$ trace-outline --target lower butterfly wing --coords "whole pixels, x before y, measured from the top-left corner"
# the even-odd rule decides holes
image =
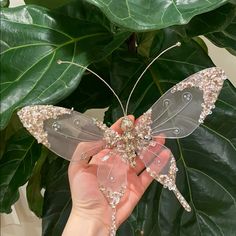
[[[127,177],[128,165],[123,162],[121,158],[115,151],[116,150],[111,150],[109,153],[102,157],[100,162],[98,166],[97,174],[99,187],[102,192],[111,206],[114,208],[120,201],[123,196],[124,195],[127,184]]]
[[[49,105],[36,105],[34,106],[29,106],[25,107],[18,111],[18,115],[25,128],[36,138],[39,143],[41,143],[60,156],[67,160],[78,159],[78,155],[83,159],[87,158],[95,154],[104,148],[105,144],[103,140],[104,130],[100,129],[96,124],[94,120],[80,113],[73,110],[68,109]],[[74,155],[76,150],[77,156]]]
[[[139,153],[139,157],[145,165],[146,166],[146,170],[150,175],[152,177],[160,183],[166,188],[174,192],[175,195],[179,201],[186,211],[191,211],[191,208],[187,202],[177,188],[176,183],[176,175],[177,169],[175,159],[173,155],[169,149],[167,147],[160,143],[153,141],[152,141],[150,145],[146,147],[144,147],[142,151]]]
[[[215,67],[211,68],[205,69],[194,74],[177,84],[169,90],[151,107],[150,112],[152,122],[151,127],[151,135],[156,136],[163,134],[167,138],[182,138],[187,136],[193,132],[204,120],[208,114],[211,114],[211,110],[216,106],[214,104],[223,85],[223,82],[226,78],[224,71],[222,69]]]

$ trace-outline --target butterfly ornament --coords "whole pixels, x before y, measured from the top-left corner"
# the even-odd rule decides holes
[[[174,139],[187,137],[203,122],[207,115],[211,114],[220,91],[226,78],[224,71],[218,67],[207,68],[192,75],[175,85],[163,95],[139,118],[135,122],[127,116],[129,103],[132,93],[143,75],[152,64],[158,58],[164,53],[174,47],[180,46],[180,42],[166,49],[153,59],[137,80],[128,98],[125,108],[117,95],[107,82],[91,70],[73,62],[62,61],[58,61],[58,64],[67,63],[81,67],[87,70],[96,76],[107,85],[117,99],[123,112],[123,119],[121,117],[120,128],[123,132],[119,133],[97,120],[70,109],[48,105],[39,105],[27,106],[18,111],[18,115],[25,128],[41,143],[60,156],[67,160],[74,161],[88,162],[92,156],[104,149],[108,148],[109,152],[101,158],[97,172],[98,186],[112,208],[111,225],[110,236],[116,235],[116,208],[125,193],[127,185],[127,172],[130,166],[135,168],[138,157],[145,165],[146,170],[154,179],[173,192],[180,203],[187,212],[191,211],[191,207],[178,190],[176,184],[176,176],[177,170],[175,158],[169,149],[164,145],[158,141],[158,137],[169,139]],[[169,152],[168,158],[161,158],[162,152]]]

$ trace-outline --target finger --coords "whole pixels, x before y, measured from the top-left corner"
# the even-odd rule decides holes
[[[89,163],[89,164],[93,164],[98,165],[102,162],[106,160],[106,158],[110,157],[109,156],[109,152],[112,150],[110,149],[104,149],[98,153],[92,157],[92,158]]]
[[[69,174],[72,173],[76,172],[74,171],[79,171],[80,168],[85,168],[88,164],[89,159],[90,161],[90,157],[94,155],[94,153],[98,153],[101,149],[103,146],[103,141],[96,141],[92,142],[82,142],[78,144],[74,153],[71,159],[71,161],[69,167]]]
[[[111,127],[111,128],[120,134],[121,132],[122,134],[122,132],[121,128],[120,128],[123,117],[122,117],[116,121]],[[130,119],[134,122],[135,119],[133,115],[128,115],[129,119]]]
[[[146,168],[150,168],[151,172],[153,170],[155,170],[155,174],[159,174],[165,166],[166,166],[170,159],[171,155],[171,153],[169,149],[164,149],[155,159],[150,165],[150,166]],[[147,189],[147,188],[153,180],[153,176],[152,178],[149,173],[145,170],[139,176],[140,181],[145,190]]]

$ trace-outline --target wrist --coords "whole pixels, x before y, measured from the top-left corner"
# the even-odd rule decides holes
[[[80,213],[72,209],[71,213],[64,229],[62,236],[78,236],[82,235],[91,236],[108,236],[109,234],[109,226],[103,223],[102,219],[100,219],[86,214]]]

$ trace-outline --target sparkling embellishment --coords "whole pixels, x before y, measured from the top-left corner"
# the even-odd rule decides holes
[[[168,107],[170,104],[170,100],[168,99],[166,99],[163,101],[163,105],[166,107]]]
[[[122,117],[121,125],[122,126],[120,126],[122,131],[127,131],[132,130],[133,126],[133,124],[132,119],[131,121],[128,117],[124,117],[123,119]]]
[[[71,110],[64,108],[59,107],[55,107],[51,105],[35,105],[33,106],[27,106],[18,111],[17,113],[24,127],[37,139],[38,143],[42,143],[44,145],[48,147],[50,147],[50,145],[47,138],[47,133],[44,129],[44,121],[50,119],[56,119],[58,116],[71,113]],[[52,126],[55,131],[59,131],[60,125],[56,122],[54,122]]]
[[[57,122],[53,122],[52,127],[55,131],[61,130],[60,129],[61,127],[59,123]]]
[[[115,131],[109,128],[100,121],[94,120],[95,124],[101,129],[104,130],[104,139],[106,143],[106,148],[113,148],[115,152],[119,154],[124,162],[129,164],[133,167],[137,166],[136,165],[136,151],[142,150],[149,144],[152,139],[151,134],[151,109],[150,109],[140,117],[134,128],[133,123],[127,116],[122,119],[124,132],[121,134],[119,134]]]
[[[174,157],[172,157],[170,163],[170,167],[167,175],[165,174],[158,174],[154,171],[152,171],[150,167],[146,168],[146,170],[150,175],[152,177],[162,184],[164,188],[168,188],[171,191],[173,191],[179,201],[186,211],[190,212],[191,210],[191,208],[187,202],[177,188],[175,182],[177,169],[176,164]]]
[[[109,155],[105,155],[102,159],[103,162],[108,160],[110,157]]]
[[[192,97],[191,93],[187,92],[183,94],[183,98],[187,100],[188,101],[189,101],[193,98]]]
[[[75,125],[78,126],[80,125],[80,120],[79,119],[75,119],[74,122]]]
[[[222,69],[216,67],[212,67],[201,71],[189,77],[183,81],[175,85],[171,90],[172,94],[173,93],[177,91],[181,91],[187,88],[196,87],[203,91],[203,98],[204,102],[202,105],[202,109],[203,107],[201,114],[199,118],[199,123],[203,123],[204,120],[208,114],[211,114],[211,110],[215,108],[214,102],[215,103],[216,102],[218,95],[223,85],[224,80],[226,79],[226,75]]]
[[[113,176],[110,176],[110,179],[113,183],[115,179]]]
[[[175,134],[179,134],[180,133],[180,129],[179,128],[175,128],[173,132]]]
[[[110,232],[110,236],[115,236],[116,234],[117,227],[116,226],[116,207],[119,203],[122,197],[123,197],[126,190],[126,186],[124,185],[122,185],[119,192],[114,192],[102,185],[100,185],[99,188],[100,190],[108,200],[109,203],[112,209],[111,223]]]

